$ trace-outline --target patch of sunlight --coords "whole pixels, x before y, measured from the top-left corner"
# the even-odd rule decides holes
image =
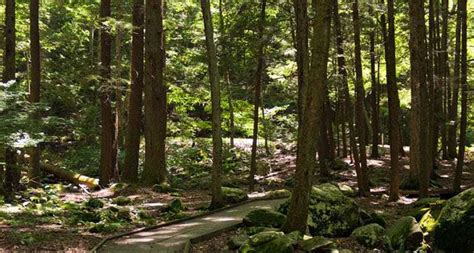
[[[152,203],[144,203],[143,206],[146,207],[161,207],[165,206],[165,204],[160,202],[156,202]]]
[[[24,212],[25,210],[26,209],[21,206],[15,205],[14,206],[10,205],[2,205],[4,206],[0,206],[0,212],[6,213],[9,214],[16,214]]]
[[[399,200],[398,199],[397,203],[408,205],[413,203],[418,200],[416,199],[418,198],[409,198],[402,196],[401,196]]]
[[[241,220],[240,216],[239,218],[233,217],[215,217],[217,218],[210,217],[206,217],[208,218],[204,218],[203,220],[215,222],[219,222],[232,221]]]

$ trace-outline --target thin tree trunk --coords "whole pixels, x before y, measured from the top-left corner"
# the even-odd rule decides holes
[[[133,5],[132,23],[133,27],[132,39],[131,66],[131,85],[128,112],[127,135],[125,145],[125,155],[124,168],[122,177],[125,182],[130,182],[134,183],[138,182],[138,168],[139,158],[140,138],[142,126],[143,81],[144,79],[144,26],[144,0],[134,0]]]
[[[122,50],[123,30],[120,25],[116,28],[115,43],[115,101],[115,123],[116,127],[115,138],[117,141],[117,155],[119,152],[120,148],[123,148],[123,135],[122,130],[124,123],[124,104],[122,98],[123,97],[121,77]],[[116,19],[121,22],[122,16],[122,6],[121,1],[117,1],[117,14]],[[120,170],[120,166],[119,162],[118,157],[116,158],[117,162],[118,170]]]
[[[215,46],[211,13],[210,8],[210,0],[201,0],[201,5],[205,31],[207,54],[208,68],[209,80],[211,85],[212,119],[212,131],[213,149],[212,154],[213,160],[211,177],[212,175],[212,180],[211,189],[212,193],[211,208],[216,208],[220,207],[224,204],[222,194],[221,185],[222,163],[222,143],[221,120],[221,110],[220,91],[219,76],[217,62],[216,46]]]
[[[164,34],[163,25],[163,0],[145,0],[145,73],[144,80],[145,96],[144,100],[145,122],[145,161],[142,181],[146,185],[152,185],[156,183],[162,183],[166,181],[166,146],[167,114],[167,88],[163,78],[164,74],[165,62]]]
[[[455,37],[455,50],[454,61],[453,86],[451,103],[449,113],[449,120],[450,120],[448,136],[448,156],[451,160],[456,157],[456,135],[457,127],[458,101],[460,81],[460,71],[461,37],[462,8],[462,0],[457,6],[456,32]]]
[[[362,196],[366,196],[370,193],[368,176],[367,173],[366,140],[367,136],[366,129],[367,123],[366,125],[365,109],[364,105],[365,91],[363,85],[363,78],[361,56],[360,31],[359,9],[358,4],[358,0],[355,0],[353,4],[353,23],[354,29],[355,61],[356,82],[355,80],[356,98],[355,108],[356,112],[356,123],[358,135],[360,154],[360,173],[357,174],[358,180],[359,194]]]
[[[448,14],[449,10],[449,0],[442,0],[442,13],[441,46],[441,53],[440,57],[441,67],[440,65],[442,85],[444,89],[443,114],[445,118],[443,119],[447,119],[448,114],[448,110],[450,102],[450,75],[449,66],[448,43],[448,22],[449,18]],[[447,148],[448,145],[447,140],[447,134],[448,128],[446,124],[442,124],[442,149],[443,159],[448,159],[448,155]]]
[[[259,107],[261,103],[261,89],[263,76],[265,67],[264,56],[264,50],[265,42],[264,40],[266,8],[266,0],[261,0],[261,5],[260,20],[258,29],[259,31],[259,36],[257,56],[257,69],[255,75],[255,91],[254,104],[253,127],[252,143],[251,156],[250,166],[249,185],[249,189],[251,192],[254,191],[255,185],[254,179],[256,171],[257,149],[259,117]]]
[[[414,0],[409,0],[410,34],[410,40],[409,44],[410,48],[411,78],[411,89],[412,93],[411,104],[411,132],[410,155],[410,166],[412,179],[417,177],[419,185],[420,197],[424,197],[428,196],[428,192],[431,167],[431,142],[430,133],[426,127],[426,122],[429,122],[429,109],[428,90],[426,76],[427,76],[426,61],[426,31],[424,15],[424,7],[422,1]]]
[[[372,139],[372,143],[371,158],[377,158],[380,156],[378,151],[379,137],[379,110],[378,106],[379,94],[378,96],[379,90],[379,86],[376,77],[376,60],[375,43],[376,27],[372,27],[369,35],[370,45],[370,55],[371,77],[371,97],[372,95],[371,104],[372,110],[371,117]],[[373,14],[373,8],[374,7],[370,6],[370,14]]]
[[[29,99],[32,104],[40,102],[41,68],[40,44],[39,25],[39,0],[30,0],[30,43],[31,65],[31,81],[29,89]],[[40,159],[40,148],[37,146],[31,148],[30,153],[30,157],[31,169],[29,173],[29,178],[31,185],[38,185],[40,182],[40,177],[41,173],[39,165]],[[39,121],[39,115],[33,115],[34,118]]]
[[[385,14],[381,16],[382,31],[384,39],[386,66],[387,88],[389,112],[389,132],[390,154],[391,176],[389,201],[397,201],[399,197],[400,173],[399,152],[401,144],[400,137],[400,104],[396,76],[395,36],[394,9],[394,0],[388,0],[387,6],[388,34],[386,25]]]
[[[324,84],[326,80],[329,43],[328,39],[329,35],[331,15],[331,0],[313,0],[313,10],[315,14],[313,22],[313,30],[318,32],[313,33],[311,44],[312,55],[311,60],[311,72],[310,81],[304,92],[304,108],[300,128],[298,134],[298,146],[296,163],[295,182],[295,186],[293,190],[288,213],[287,218],[282,228],[283,232],[299,231],[304,233],[306,229],[309,203],[309,196],[312,185],[312,179],[315,163],[315,156],[319,135],[320,125],[323,120],[322,115]],[[295,0],[294,4],[296,16],[304,16],[304,13],[300,13],[307,4],[305,0]],[[300,45],[304,44],[304,36],[298,35],[298,51],[305,49]],[[304,25],[305,23],[297,22],[297,31],[305,33],[307,29],[298,26]],[[305,51],[300,54],[305,55]],[[304,68],[304,61],[302,65]]]
[[[460,0],[459,3],[462,7],[461,11],[462,19],[461,28],[462,34],[462,38],[461,65],[461,78],[460,82],[462,86],[461,95],[461,111],[459,141],[459,148],[456,167],[454,180],[453,184],[453,188],[455,192],[460,192],[461,190],[462,173],[464,164],[466,139],[467,122],[468,102],[468,88],[467,77],[468,73],[467,56],[468,53],[467,48],[467,40],[468,36],[467,31],[467,0]]]
[[[303,113],[305,102],[305,89],[308,84],[309,66],[309,60],[308,37],[308,25],[307,0],[293,0],[293,5],[295,12],[296,34],[292,37],[296,38],[295,45],[296,52],[296,56],[298,79],[298,126],[303,125],[302,119],[304,112]],[[298,129],[299,132],[300,127]]]

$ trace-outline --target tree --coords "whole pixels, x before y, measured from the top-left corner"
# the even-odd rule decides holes
[[[210,0],[201,0],[201,6],[204,24],[205,35],[206,39],[207,57],[209,79],[211,88],[212,120],[212,143],[213,147],[212,154],[213,161],[212,166],[212,180],[211,189],[212,193],[211,208],[217,208],[224,205],[221,187],[222,156],[222,144],[221,121],[221,109],[219,76],[217,62],[216,45],[215,47],[212,19],[210,8]]]
[[[15,16],[15,0],[6,0],[5,5],[5,45],[3,82],[6,83],[15,79],[16,69],[16,32],[15,25],[16,21]],[[19,179],[19,172],[16,167],[16,151],[11,147],[5,147],[5,174],[3,183],[0,181],[3,185],[3,189],[6,203],[13,201],[13,194]]]
[[[319,31],[314,33],[311,42],[311,74],[308,78],[308,82],[303,94],[304,108],[300,128],[298,132],[298,141],[295,178],[295,186],[292,192],[287,218],[282,228],[285,232],[297,231],[304,232],[306,229],[310,194],[315,163],[315,157],[317,144],[319,140],[319,133],[322,120],[322,109],[324,101],[324,81],[326,80],[328,56],[330,20],[331,0],[313,0],[313,11],[315,15],[313,23],[313,31]],[[295,12],[297,17],[303,15],[299,12],[305,9],[306,1],[302,0],[295,0],[294,3]],[[305,23],[297,22],[297,26]],[[300,45],[305,42],[300,41],[297,45]],[[299,39],[304,38],[304,36],[297,36]],[[299,31],[304,32],[300,27]]]
[[[420,197],[427,197],[428,191],[431,167],[432,160],[430,131],[424,126],[429,120],[429,105],[427,81],[426,56],[426,32],[423,1],[409,0],[409,15],[410,39],[409,43],[410,51],[411,81],[411,93],[412,91],[411,105],[410,160],[411,179],[419,183]]]
[[[144,62],[144,32],[143,28],[144,22],[144,0],[134,0],[133,5],[132,23],[133,27],[132,37],[131,66],[131,82],[129,104],[128,112],[127,135],[125,142],[125,155],[124,168],[122,178],[125,182],[138,182],[138,166],[139,158],[140,136],[142,125],[141,123],[142,109]]]
[[[110,0],[101,0],[100,9],[100,15],[102,23],[100,31],[101,32],[100,47],[100,74],[103,84],[100,88],[101,118],[102,123],[101,132],[101,148],[100,171],[100,176],[99,181],[102,186],[109,184],[112,179],[118,179],[117,156],[117,141],[115,138],[115,133],[116,129],[115,120],[112,109],[111,70],[111,40],[110,27],[104,22],[111,17],[111,4]]]
[[[355,0],[352,7],[354,36],[355,54],[354,60],[356,77],[355,84],[356,97],[355,108],[356,117],[355,117],[358,136],[360,161],[360,169],[357,173],[359,192],[360,196],[366,196],[370,193],[368,176],[367,173],[367,163],[366,142],[367,134],[366,129],[367,123],[364,103],[365,93],[363,85],[363,80],[362,65],[361,54],[360,31],[359,9],[358,4],[358,0]]]
[[[400,104],[396,76],[395,36],[394,7],[394,0],[388,0],[387,5],[388,33],[384,14],[381,18],[382,30],[384,41],[385,53],[387,86],[389,114],[389,132],[390,154],[391,176],[389,201],[397,201],[399,197],[400,173],[399,152],[401,144],[400,127]]]
[[[30,44],[31,66],[31,80],[29,90],[29,99],[31,103],[38,103],[40,100],[41,74],[40,38],[39,29],[39,0],[31,0],[29,5],[30,11]],[[31,168],[29,175],[30,181],[34,185],[38,185],[39,183],[41,173],[39,163],[40,165],[40,148],[37,146],[31,148],[30,158]],[[40,115],[34,115],[35,119]]]
[[[379,156],[378,148],[379,140],[379,84],[376,75],[376,64],[377,56],[375,50],[376,27],[375,26],[371,28],[369,35],[370,53],[370,62],[371,84],[371,117],[372,139],[372,143],[371,158],[378,158]],[[374,15],[374,8],[371,2],[371,6],[369,8],[369,15]]]
[[[460,8],[461,20],[461,31],[462,35],[461,44],[461,74],[460,81],[462,89],[461,90],[461,111],[458,154],[454,180],[453,184],[453,188],[455,192],[461,192],[461,184],[462,174],[464,163],[465,150],[466,140],[467,118],[468,106],[468,86],[467,77],[468,73],[467,54],[468,54],[467,47],[468,34],[467,33],[468,29],[467,28],[467,0],[461,0],[457,3],[461,6]]]
[[[249,190],[252,191],[254,190],[255,183],[254,179],[257,168],[256,159],[257,161],[257,147],[258,135],[259,113],[259,107],[261,104],[261,88],[262,80],[264,72],[265,64],[264,54],[265,38],[264,34],[265,30],[265,16],[266,0],[261,0],[261,5],[260,20],[258,29],[259,31],[259,37],[257,53],[257,69],[255,75],[255,90],[254,105],[253,126],[252,145],[250,165],[249,186]]]
[[[163,74],[165,66],[164,32],[163,27],[163,0],[146,0],[145,13],[145,77],[144,81],[145,91],[145,163],[142,180],[144,184],[149,185],[156,183],[162,183],[166,181],[166,161],[165,148],[167,116],[167,88],[163,78]]]

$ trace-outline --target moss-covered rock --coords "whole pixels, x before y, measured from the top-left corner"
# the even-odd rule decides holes
[[[413,202],[413,207],[408,213],[409,216],[415,217],[419,222],[423,216],[429,211],[430,211],[431,215],[436,219],[439,215],[443,206],[444,206],[446,202],[447,201],[442,199],[436,198],[425,198],[418,200],[414,203]]]
[[[173,191],[173,189],[169,183],[165,182],[164,183],[158,184],[156,184],[152,186],[152,190],[159,193],[168,193],[172,191]]]
[[[266,197],[273,198],[282,198],[289,197],[291,196],[291,192],[289,190],[285,189],[280,189],[278,190],[274,190],[267,192]]]
[[[364,210],[360,210],[361,224],[367,225],[368,224],[376,223],[385,228],[386,224],[385,220],[383,217],[376,213],[375,212],[371,213],[370,213]]]
[[[338,184],[338,186],[342,193],[343,192],[346,196],[351,197],[356,197],[358,194],[356,190],[355,190],[351,187],[346,184]]]
[[[239,252],[246,253],[251,252],[286,253],[294,253],[293,245],[297,243],[282,232],[272,231],[266,231],[254,235],[249,238],[244,245],[240,246]]]
[[[222,192],[223,198],[225,203],[229,204],[233,204],[238,203],[244,201],[248,199],[246,192],[241,189],[238,188],[222,187]]]
[[[125,207],[121,207],[123,208],[119,208],[117,213],[116,216],[117,214],[117,219],[122,220],[129,220],[127,221],[131,220],[131,218],[130,209]]]
[[[279,230],[275,228],[271,228],[258,226],[256,227],[246,227],[242,228],[242,232],[250,236],[261,232],[268,231],[277,231]]]
[[[423,241],[423,233],[418,224],[415,218],[410,216],[406,216],[399,219],[388,229],[387,234],[390,242],[393,249],[408,250],[415,250],[420,246]]]
[[[178,213],[184,210],[185,208],[180,199],[178,198],[176,198],[172,200],[171,201],[164,210],[164,211],[174,213]]]
[[[85,207],[92,209],[96,209],[101,208],[104,206],[104,202],[99,199],[95,198],[90,198],[84,203]]]
[[[254,226],[275,227],[281,227],[285,221],[286,217],[285,215],[276,211],[264,209],[255,209],[257,210],[253,210],[246,215],[243,220],[243,223],[248,226]]]
[[[434,243],[435,247],[444,250],[451,252],[470,252],[474,251],[474,187],[467,190],[448,200],[442,210],[438,218],[438,225],[434,232]]]
[[[235,250],[239,249],[242,245],[244,245],[249,238],[249,236],[248,235],[244,233],[245,234],[239,234],[231,237],[227,243],[227,245],[230,250]]]
[[[305,240],[300,240],[298,244],[299,249],[300,249],[307,252],[313,252],[319,250],[331,249],[335,246],[334,242],[324,237],[320,236],[316,236]]]
[[[312,235],[328,236],[328,237],[349,235],[360,223],[359,207],[354,200],[346,196],[340,191],[338,187],[332,184],[326,183],[312,188],[310,199],[310,204],[309,209],[311,217],[314,223],[314,226],[309,226],[309,230]],[[289,204],[289,201],[280,206],[279,212],[287,213]]]
[[[117,197],[113,199],[112,198],[112,203],[120,206],[130,205],[132,202],[132,200],[128,197],[122,196],[118,196],[120,197]]]
[[[385,242],[385,229],[381,226],[378,224],[372,223],[374,224],[370,224],[363,226],[359,227],[354,230],[351,235],[362,245],[372,248],[382,246]]]

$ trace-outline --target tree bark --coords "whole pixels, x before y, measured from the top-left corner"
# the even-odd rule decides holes
[[[366,129],[367,124],[366,122],[364,101],[365,95],[365,91],[363,85],[363,78],[361,56],[360,31],[359,9],[358,4],[358,0],[355,0],[353,4],[353,23],[354,33],[355,57],[354,61],[355,65],[356,78],[355,82],[356,98],[355,108],[356,114],[356,124],[358,136],[360,155],[360,172],[357,176],[358,180],[359,194],[362,196],[366,196],[370,193],[369,182],[367,173],[366,140],[367,136]]]
[[[452,159],[456,157],[456,138],[458,110],[458,101],[460,81],[460,67],[461,45],[462,9],[463,9],[462,5],[463,1],[460,1],[457,6],[457,15],[456,24],[454,60],[453,86],[451,104],[449,110],[449,120],[448,143],[448,158]]]
[[[299,231],[304,233],[306,229],[310,193],[312,185],[312,179],[315,163],[315,157],[316,149],[319,137],[320,126],[323,119],[322,113],[324,88],[324,83],[326,79],[327,71],[329,40],[331,0],[313,0],[313,10],[315,14],[313,22],[313,30],[318,32],[313,33],[313,37],[311,41],[311,75],[309,79],[308,85],[304,91],[304,108],[300,128],[298,132],[298,142],[295,177],[295,186],[292,192],[292,195],[286,220],[282,228],[283,232]],[[296,16],[305,16],[300,12],[306,8],[300,8],[306,5],[306,0],[295,0],[294,4]],[[297,31],[302,32],[306,32],[304,27],[298,27],[305,24],[298,21],[297,25]],[[304,36],[298,35],[299,40],[304,39]],[[302,41],[298,41],[299,46],[305,43]],[[298,47],[298,51],[304,49],[304,47]],[[299,52],[304,56],[305,52]]]
[[[384,39],[386,66],[386,72],[389,113],[389,132],[390,154],[391,176],[389,201],[397,201],[399,197],[400,173],[399,152],[401,144],[400,127],[400,104],[396,76],[396,61],[395,50],[396,52],[395,43],[394,0],[388,0],[387,6],[388,34],[386,25],[385,14],[381,16],[382,31]]]
[[[101,148],[100,171],[100,175],[99,179],[100,185],[104,186],[110,183],[112,179],[116,179],[115,176],[118,175],[117,160],[117,141],[115,137],[116,126],[111,103],[112,98],[111,71],[111,39],[110,28],[106,24],[102,23],[100,31],[101,32],[100,51],[100,59],[101,63],[100,68],[100,73],[102,80],[102,86],[100,89],[101,117],[102,124],[101,133]],[[111,4],[110,0],[101,0],[100,9],[100,15],[102,22],[111,17]]]
[[[39,23],[39,0],[31,0],[29,8],[30,8],[30,44],[31,66],[31,80],[29,90],[29,99],[32,104],[40,102],[41,68],[40,44]],[[40,182],[40,178],[41,172],[39,167],[40,155],[40,148],[37,146],[30,149],[30,162],[31,168],[29,172],[29,179],[31,185],[38,185]],[[39,115],[33,115],[34,118],[39,121]]]
[[[460,0],[458,5],[462,5],[461,13],[462,19],[461,25],[462,37],[461,41],[462,45],[461,54],[461,76],[460,81],[462,89],[461,90],[461,111],[459,141],[459,147],[456,167],[454,180],[453,184],[453,188],[455,192],[460,192],[461,190],[462,173],[464,164],[465,149],[466,141],[467,119],[468,105],[468,88],[467,77],[468,73],[467,56],[468,53],[467,48],[467,40],[468,36],[467,31],[467,0]]]
[[[134,0],[133,5],[132,23],[133,27],[132,39],[131,66],[131,86],[128,112],[127,135],[125,145],[125,155],[124,168],[122,176],[124,181],[134,183],[138,182],[138,170],[139,156],[140,140],[142,125],[143,82],[144,78],[144,27],[144,0]]]
[[[208,68],[209,80],[211,85],[212,119],[212,138],[213,146],[212,155],[213,159],[212,170],[212,180],[211,189],[212,193],[211,208],[216,208],[220,207],[224,204],[223,200],[221,187],[222,159],[222,143],[221,120],[221,103],[220,92],[219,75],[218,70],[216,48],[214,40],[212,18],[210,8],[210,0],[201,0],[201,5],[205,31],[207,54]]]
[[[426,197],[428,193],[431,165],[431,142],[430,133],[426,127],[426,123],[429,122],[429,105],[427,81],[426,56],[426,31],[424,15],[424,7],[422,1],[414,0],[409,0],[409,13],[410,39],[409,43],[410,51],[411,77],[411,90],[412,94],[411,103],[411,126],[410,161],[411,177],[419,182],[420,197]]]
[[[166,181],[166,149],[165,145],[167,125],[167,88],[163,78],[163,74],[165,66],[164,32],[163,27],[163,0],[146,0],[145,13],[145,75],[144,79],[145,95],[144,101],[145,113],[145,162],[142,181],[146,185],[152,185],[156,183],[162,183]]]
[[[375,43],[376,27],[372,27],[369,36],[370,51],[371,81],[371,108],[372,106],[371,115],[372,141],[372,145],[371,156],[373,158],[377,158],[380,156],[378,151],[379,137],[379,94],[378,96],[379,90],[379,85],[376,76],[376,58],[377,58],[375,50]],[[369,14],[373,14],[373,6],[371,5],[369,10],[371,10]]]
[[[298,81],[298,125],[301,126],[302,124],[302,117],[304,108],[305,100],[305,89],[308,84],[309,66],[309,60],[308,37],[308,22],[307,1],[293,0],[293,4],[295,12],[296,30],[295,38],[296,54]]]

